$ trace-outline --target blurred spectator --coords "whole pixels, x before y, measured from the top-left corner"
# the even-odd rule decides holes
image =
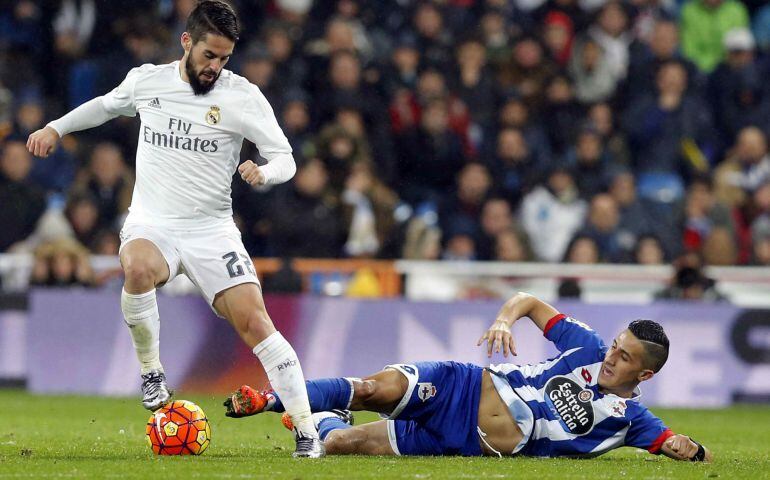
[[[572,20],[564,13],[557,11],[552,11],[547,14],[543,21],[543,40],[553,60],[561,67],[566,67],[571,57],[575,32]]]
[[[464,103],[473,107],[469,111],[471,119],[479,128],[490,128],[495,120],[497,98],[496,97],[496,90],[491,73],[487,67],[486,51],[482,42],[472,37],[461,42],[456,48],[456,66],[457,70],[454,90]]]
[[[83,286],[88,287],[94,285],[94,274],[91,268],[90,261],[87,249],[73,239],[63,238],[53,242],[44,244],[37,248],[34,255],[34,262],[30,280],[30,285],[49,287],[64,287]]]
[[[526,234],[519,229],[509,228],[498,233],[495,239],[495,251],[494,260],[498,261],[513,262],[527,262],[532,261],[533,257],[530,245],[526,238]]]
[[[449,66],[451,55],[450,51],[452,43],[451,30],[444,28],[444,16],[439,6],[431,2],[419,2],[413,16],[413,26],[417,35],[418,49],[421,53],[422,57],[427,64],[439,68],[444,69]]]
[[[402,255],[403,259],[418,260],[436,260],[440,258],[441,252],[441,230],[436,226],[431,224],[420,217],[414,217],[409,223],[407,227]]]
[[[546,85],[546,103],[542,113],[541,121],[548,126],[547,131],[551,143],[550,148],[556,156],[564,153],[573,140],[577,132],[577,128],[583,116],[583,109],[577,103],[572,82],[566,75],[554,75]]]
[[[401,89],[413,90],[417,87],[418,71],[420,65],[421,55],[417,47],[417,41],[413,34],[405,33],[398,36],[395,40],[389,64],[384,73],[384,80],[386,91],[389,95],[393,97],[397,96]]]
[[[353,166],[359,162],[368,161],[367,149],[362,139],[355,137],[339,124],[330,124],[321,131],[317,138],[317,149],[318,157],[324,162],[329,179],[329,186],[336,192],[342,192],[346,180]]]
[[[668,287],[656,293],[655,298],[660,299],[685,300],[714,301],[720,301],[725,299],[715,288],[715,282],[702,273],[702,263],[699,257],[689,254],[677,259],[674,263],[674,273],[673,277],[670,281]]]
[[[628,100],[655,92],[655,76],[660,66],[669,61],[678,61],[686,68],[691,86],[696,89],[701,86],[702,81],[700,72],[693,62],[683,57],[680,52],[679,33],[679,27],[673,19],[661,18],[654,23],[652,34],[647,40],[635,40],[630,47],[630,58],[629,71],[625,85],[625,96]]]
[[[568,244],[574,233],[582,226],[586,213],[587,208],[585,202],[579,198],[573,175],[566,169],[557,167],[552,170],[545,185],[539,186],[525,196],[522,202],[520,216],[522,225],[530,240],[534,253],[539,260],[551,262],[556,262],[561,260]]]
[[[624,123],[634,157],[633,163],[641,184],[640,193],[644,197],[666,202],[682,195],[682,175],[689,175],[694,171],[708,169],[707,162],[702,151],[709,149],[714,136],[709,110],[701,100],[687,92],[687,71],[681,63],[673,61],[662,64],[656,76],[656,95],[647,95],[631,103],[625,114]],[[685,149],[685,144],[692,148]]]
[[[614,0],[610,0],[603,4],[598,14],[596,21],[588,30],[588,35],[595,41],[604,52],[604,56],[610,69],[610,76],[617,81],[624,79],[627,73],[629,61],[629,46],[632,40],[632,35],[628,32],[629,26],[629,20],[628,15],[621,2]]]
[[[263,29],[263,39],[266,47],[275,65],[275,76],[280,80],[282,87],[300,88],[305,82],[308,72],[308,67],[307,63],[297,51],[296,44],[290,33],[288,26],[281,22],[275,21],[265,25]]]
[[[488,162],[498,191],[513,205],[518,205],[522,196],[543,180],[544,172],[547,166],[535,158],[525,137],[519,129],[507,127],[501,130],[498,135],[496,156]]]
[[[556,71],[555,66],[545,53],[544,48],[537,38],[533,36],[524,36],[515,41],[510,57],[507,62],[500,67],[499,82],[504,89],[511,89],[520,95],[531,109],[539,111],[542,101],[544,86],[546,82]]]
[[[575,50],[569,65],[569,73],[575,81],[575,96],[581,103],[590,103],[608,100],[614,93],[619,79],[611,64],[611,60],[598,42],[591,37],[581,37],[576,41]]]
[[[593,237],[583,234],[576,234],[570,241],[565,252],[564,257],[562,261],[566,263],[581,264],[595,264],[599,263],[603,260],[601,254],[600,248],[596,241]]]
[[[593,105],[589,108],[587,115],[589,121],[591,125],[601,136],[606,150],[618,165],[630,166],[631,162],[631,156],[627,142],[624,133],[618,130],[615,121],[615,113],[607,102],[601,102]]]
[[[73,192],[68,200],[64,211],[65,216],[71,227],[75,238],[79,243],[88,247],[92,246],[99,231],[99,202],[90,192],[84,191],[82,192]]]
[[[313,132],[311,129],[311,121],[309,107],[309,98],[304,92],[298,89],[292,89],[285,93],[285,102],[280,111],[279,121],[286,136],[293,150],[294,154],[300,157],[306,156],[313,147]]]
[[[476,246],[473,230],[459,227],[456,224],[453,229],[449,231],[445,243],[445,247],[442,254],[442,260],[459,261],[469,261],[477,259]]]
[[[82,171],[73,187],[74,191],[85,193],[96,200],[98,209],[98,219],[97,223],[99,227],[116,228],[123,220],[122,216],[127,214],[133,190],[134,182],[133,175],[128,171],[121,151],[115,144],[103,142],[96,145],[92,151],[87,168]]]
[[[589,125],[580,130],[574,145],[567,153],[565,157],[565,163],[571,167],[575,173],[579,192],[583,198],[588,199],[601,192],[606,191],[609,183],[612,170],[615,166],[615,162],[611,155],[605,148],[602,137],[596,129]]]
[[[500,235],[504,232],[513,231],[515,224],[510,204],[503,198],[497,198],[493,197],[486,200],[483,205],[480,216],[480,230],[478,244],[479,259],[484,260],[492,260],[495,256],[495,251]]]
[[[735,250],[734,240],[736,229],[729,207],[715,198],[712,185],[708,178],[697,178],[689,187],[681,214],[682,218],[680,224],[684,226],[683,239],[685,249],[698,250],[704,248],[709,238],[716,232],[717,238],[716,242],[720,243],[724,249]],[[723,235],[723,231],[727,231],[727,236]]]
[[[746,127],[739,132],[735,145],[726,159],[719,165],[714,174],[716,195],[718,199],[732,206],[741,206],[745,204],[747,193],[751,194],[761,186],[770,180],[770,155],[766,136],[758,127]]]
[[[253,44],[248,49],[241,60],[240,73],[251,83],[257,86],[271,105],[278,106],[283,105],[283,99],[281,95],[286,89],[286,85],[278,85],[276,77],[276,66],[268,49],[263,44]]]
[[[684,55],[691,60],[704,72],[711,72],[723,58],[724,54],[723,39],[726,32],[733,28],[749,26],[749,16],[746,8],[739,0],[688,0],[681,10],[682,42],[682,47]]]
[[[299,167],[293,183],[282,185],[276,189],[275,197],[270,206],[270,217],[271,229],[269,239],[274,255],[285,257],[335,258],[340,256],[345,235],[340,220],[338,207],[328,194],[329,182],[329,175],[323,162],[317,158],[311,158]]]
[[[633,254],[632,262],[641,265],[660,265],[666,263],[666,254],[660,241],[655,235],[643,235],[637,239]]]
[[[359,162],[352,166],[342,194],[343,209],[349,219],[348,238],[344,246],[345,254],[354,257],[374,257],[378,256],[382,248],[394,235],[395,222],[393,212],[398,201],[397,196],[376,178],[372,170],[372,166],[367,162]]]
[[[439,220],[443,231],[451,233],[459,229],[468,234],[475,240],[479,237],[480,231],[479,218],[481,218],[482,208],[492,186],[492,180],[489,171],[482,163],[467,163],[456,175],[456,187],[453,193],[445,196],[439,210]]]
[[[43,192],[29,181],[29,173],[32,166],[32,156],[27,150],[24,141],[11,139],[3,145],[0,161],[0,216],[0,252],[7,252],[17,243],[27,238],[35,229],[36,224],[45,211],[46,202]]]
[[[493,151],[500,155],[499,146],[504,133],[508,128],[519,129],[526,143],[529,153],[541,168],[545,168],[551,159],[551,142],[541,121],[533,115],[524,101],[516,95],[511,95],[498,111],[498,130],[496,139],[492,139],[485,150],[489,152]],[[569,101],[569,93],[557,92],[551,95],[555,98],[560,94]],[[554,111],[559,107],[554,106]]]
[[[738,131],[746,126],[755,125],[770,132],[770,89],[764,81],[769,69],[756,57],[754,39],[749,29],[742,28],[728,31],[725,36],[724,42],[727,54],[725,59],[710,76],[710,96],[721,133],[728,141],[734,138]]]
[[[603,193],[595,195],[591,200],[589,212],[586,223],[577,235],[590,238],[596,243],[599,250],[599,256],[605,261],[614,263],[623,261],[630,256],[636,241],[636,236],[630,231],[621,229],[621,218],[617,203],[611,195]]]
[[[422,113],[419,127],[402,133],[396,137],[397,156],[398,162],[396,188],[401,198],[414,205],[427,200],[435,200],[441,197],[442,192],[450,191],[453,185],[455,176],[464,164],[461,139],[449,129],[449,112],[445,101],[436,99],[428,103]]]

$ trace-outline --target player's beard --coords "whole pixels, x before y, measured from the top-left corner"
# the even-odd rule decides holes
[[[189,79],[190,84],[193,90],[195,95],[204,95],[212,89],[219,77],[219,73],[212,77],[212,79],[208,84],[201,82],[199,74],[204,72],[196,72],[191,60],[191,55],[189,55],[185,64],[185,70]]]

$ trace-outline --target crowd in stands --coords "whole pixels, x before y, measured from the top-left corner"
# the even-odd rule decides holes
[[[770,6],[761,1],[713,0],[232,0],[242,20],[242,36],[227,67],[257,85],[267,97],[294,150],[298,171],[292,182],[269,189],[254,189],[235,177],[232,204],[247,247],[253,256],[386,258],[661,264],[694,252],[708,265],[770,265]],[[182,58],[179,38],[195,0],[0,0],[0,252],[36,251],[35,283],[87,282],[91,275],[80,260],[85,253],[117,254],[120,226],[131,201],[138,120],[121,117],[99,128],[69,135],[49,159],[33,159],[24,146],[29,133],[87,100],[115,88],[130,68],[146,63],[164,63]],[[255,146],[245,142],[242,159],[261,159]]]

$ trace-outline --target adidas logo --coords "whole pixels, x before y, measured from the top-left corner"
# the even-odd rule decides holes
[[[151,107],[160,109],[162,108],[158,97],[154,97],[148,104],[148,107]]]

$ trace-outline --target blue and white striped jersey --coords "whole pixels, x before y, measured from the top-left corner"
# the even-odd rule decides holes
[[[549,321],[544,330],[544,336],[553,342],[561,354],[552,359],[533,365],[500,364],[490,366],[494,383],[503,400],[507,403],[525,437],[513,453],[546,457],[569,456],[596,456],[622,446],[630,446],[646,449],[652,453],[658,453],[663,442],[674,433],[665,424],[638,401],[639,391],[635,391],[632,399],[601,393],[597,384],[601,367],[607,348],[601,338],[587,325],[560,314]]]

